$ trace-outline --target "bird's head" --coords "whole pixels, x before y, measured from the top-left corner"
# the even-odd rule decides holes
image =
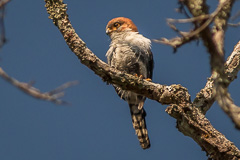
[[[136,26],[132,21],[131,19],[123,17],[118,17],[116,18],[115,18],[109,21],[106,27],[106,34],[110,36],[113,34],[111,33],[117,33],[117,32],[119,33],[125,31],[139,32],[138,31],[138,30]]]

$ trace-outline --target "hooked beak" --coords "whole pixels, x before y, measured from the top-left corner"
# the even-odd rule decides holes
[[[106,29],[106,34],[108,35],[113,31],[109,28]]]

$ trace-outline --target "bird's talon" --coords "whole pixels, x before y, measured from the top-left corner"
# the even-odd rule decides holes
[[[150,78],[148,78],[144,80],[151,82],[153,81],[150,79]]]
[[[143,79],[143,75],[139,75],[138,77],[138,74],[135,74],[134,76],[139,78],[142,79]]]

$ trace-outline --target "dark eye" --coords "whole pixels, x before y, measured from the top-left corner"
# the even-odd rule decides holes
[[[119,27],[121,24],[117,22],[115,24],[114,22],[114,27]]]

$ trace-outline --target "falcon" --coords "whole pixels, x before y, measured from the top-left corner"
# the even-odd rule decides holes
[[[121,71],[125,72],[129,74],[135,75],[144,79],[152,79],[153,67],[153,56],[151,50],[151,42],[149,39],[138,33],[138,30],[135,24],[128,18],[123,17],[119,17],[113,19],[109,21],[106,27],[106,34],[110,37],[111,41],[110,47],[106,54],[107,60],[109,65]],[[145,119],[146,113],[143,107],[146,97],[127,90],[122,90],[118,85],[113,85],[118,95],[124,100],[128,103],[130,110],[132,121],[132,123],[141,146],[144,150],[150,147],[150,142],[146,125]]]

